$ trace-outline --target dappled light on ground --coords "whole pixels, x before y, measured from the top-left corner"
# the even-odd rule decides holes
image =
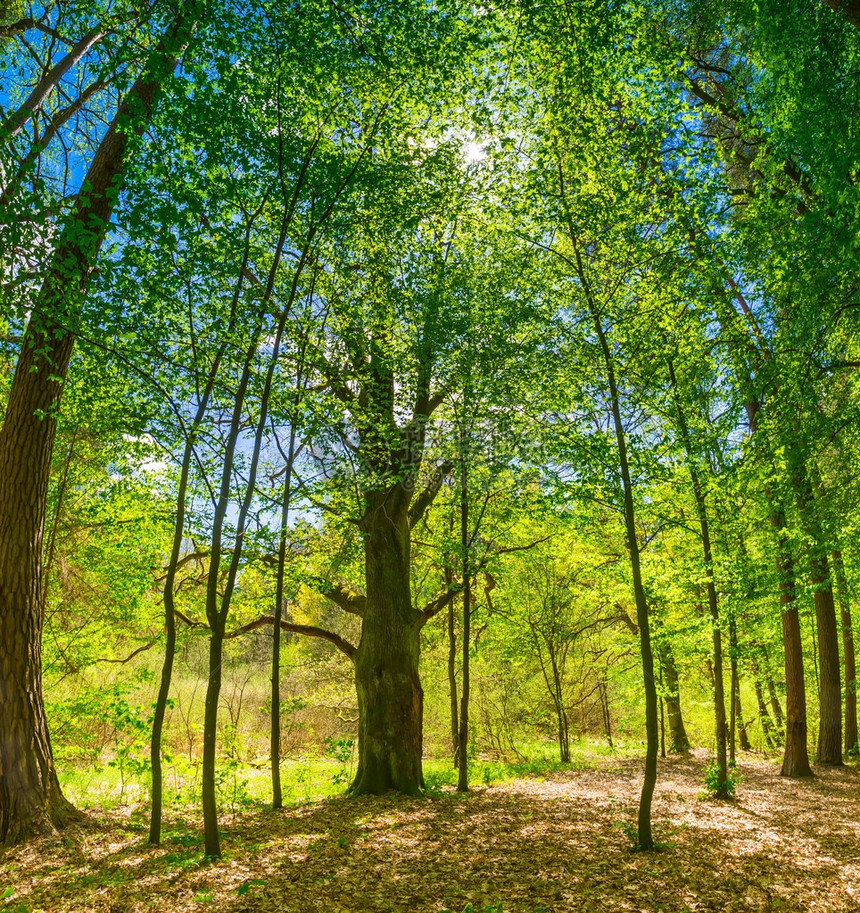
[[[425,799],[394,797],[329,800],[276,812],[261,809],[238,816],[225,826],[224,859],[214,863],[203,862],[198,821],[169,820],[163,847],[146,849],[146,833],[138,813],[102,815],[79,827],[7,853],[2,862],[0,891],[14,891],[4,902],[7,910],[116,913],[189,910],[355,913],[460,913],[470,903],[476,913],[562,913],[566,911],[768,911],[838,913],[860,910],[860,770],[819,770],[815,781],[788,781],[779,777],[776,765],[748,756],[741,758],[742,782],[736,804],[701,800],[704,757],[663,762],[655,805],[656,834],[663,847],[659,853],[631,853],[630,833],[640,781],[640,761],[601,759],[598,767],[475,787],[467,797],[446,791]]]

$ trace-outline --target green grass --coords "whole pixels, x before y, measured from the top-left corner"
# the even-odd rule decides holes
[[[584,740],[571,744],[571,762],[560,763],[556,746],[545,743],[524,744],[519,747],[524,759],[511,761],[476,758],[470,760],[470,783],[475,786],[500,784],[519,778],[542,778],[566,771],[594,768],[601,759],[630,757],[642,752],[639,745],[609,747],[603,742]],[[149,796],[149,776],[146,770],[122,771],[113,766],[82,767],[61,763],[58,769],[64,794],[79,808],[109,808],[147,804]],[[284,804],[300,805],[344,794],[354,769],[354,759],[309,756],[282,760],[281,771]],[[267,765],[251,765],[224,759],[218,767],[218,792],[222,810],[235,812],[244,808],[265,806],[271,799],[271,776]],[[200,797],[200,764],[189,764],[187,758],[176,758],[165,764],[165,805],[179,808],[198,805]],[[457,772],[448,758],[427,758],[423,765],[427,792],[432,795],[457,786]]]

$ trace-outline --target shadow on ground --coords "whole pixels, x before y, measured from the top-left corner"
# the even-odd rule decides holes
[[[225,858],[215,863],[202,862],[198,821],[170,821],[162,848],[147,849],[143,821],[116,814],[9,852],[0,864],[0,891],[13,890],[0,909],[32,913],[138,913],[142,911],[215,911],[299,913],[459,913],[471,902],[475,913],[538,913],[651,911],[755,911],[855,913],[860,910],[860,770],[820,770],[814,781],[784,781],[773,764],[749,755],[741,759],[742,780],[737,803],[700,801],[704,757],[662,762],[654,808],[655,834],[665,846],[660,853],[631,853],[631,831],[641,779],[641,762],[601,760],[595,770],[556,773],[549,779],[525,779],[477,789],[465,796],[447,792],[423,800],[394,797],[331,800],[282,812],[256,811],[235,819],[225,829]]]

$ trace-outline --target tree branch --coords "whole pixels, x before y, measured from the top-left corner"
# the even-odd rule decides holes
[[[409,520],[410,528],[414,528],[421,520],[434,501],[445,479],[451,472],[453,468],[453,461],[445,460],[435,469],[427,485],[415,500],[409,510]]]
[[[366,610],[366,597],[345,584],[333,583],[321,578],[311,578],[308,582],[321,594],[350,614],[363,618]]]
[[[355,646],[336,633],[315,626],[296,624],[283,620],[279,623],[282,630],[326,640],[332,644],[352,661],[354,661],[356,650]],[[275,624],[275,616],[265,615],[253,621],[241,626],[224,637],[228,639],[232,639],[254,630]]]

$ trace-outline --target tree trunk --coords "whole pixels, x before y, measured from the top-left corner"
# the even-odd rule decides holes
[[[842,765],[842,714],[841,697],[842,693],[836,617],[833,590],[829,580],[829,563],[825,554],[819,554],[811,560],[811,581],[816,588],[814,597],[818,643],[818,651],[820,674],[820,720],[816,762],[832,766]]]
[[[759,718],[766,747],[772,749],[777,746],[772,734],[773,726],[764,698],[760,680],[757,677],[754,681],[754,687],[757,700],[759,714]]]
[[[712,628],[713,648],[715,729],[719,783],[716,793],[717,798],[728,798],[727,742],[723,660],[718,599],[714,577],[714,565],[710,534],[710,527],[705,498],[696,464],[696,460],[681,399],[673,364],[670,358],[668,367],[678,418],[678,426],[685,452],[700,526],[710,616]]]
[[[780,509],[771,514],[772,525],[777,529],[777,566],[780,573],[780,593],[786,684],[786,709],[784,745],[784,756],[781,775],[795,778],[813,776],[807,753],[807,730],[805,684],[802,655],[802,643],[799,617],[796,601],[793,561],[785,535],[785,518]],[[776,699],[775,688],[769,683],[770,692],[772,701]]]
[[[459,744],[459,720],[456,669],[457,649],[455,622],[455,609],[453,599],[448,607],[447,618],[448,648],[448,660],[447,664],[449,691],[449,700],[453,763],[454,768],[458,768],[460,763]],[[446,568],[446,582],[450,590],[453,584],[453,576],[450,569]]]
[[[658,655],[662,668],[665,691],[665,699],[670,737],[669,750],[674,753],[686,753],[690,746],[683,719],[680,700],[679,687],[679,679],[673,651],[670,643],[664,641],[658,649]]]
[[[270,760],[272,783],[272,807],[276,810],[283,808],[282,790],[280,772],[281,714],[280,681],[281,622],[283,617],[285,569],[286,563],[286,545],[292,487],[292,476],[295,453],[296,437],[295,418],[291,425],[282,502],[282,510],[279,540],[274,616],[271,673],[271,707]]]
[[[458,772],[458,792],[468,792],[468,747],[469,725],[470,676],[471,602],[469,515],[468,468],[468,451],[466,444],[464,426],[461,436],[461,531],[463,612],[462,664],[462,677],[458,748],[459,765]],[[468,396],[464,395],[464,413]],[[466,415],[462,420],[465,426]]]
[[[642,850],[654,850],[651,816],[651,807],[657,776],[657,758],[659,747],[657,695],[650,630],[649,610],[642,577],[639,545],[637,535],[632,481],[630,473],[626,437],[620,409],[620,399],[612,353],[605,334],[599,309],[593,297],[578,248],[574,247],[578,277],[585,292],[591,319],[599,341],[605,367],[618,455],[624,510],[624,523],[639,629],[646,717],[646,755],[642,790],[640,796],[637,825],[637,843]],[[575,244],[573,226],[569,225],[570,241]]]
[[[788,449],[790,479],[795,492],[802,525],[810,541],[809,552],[810,581],[814,589],[814,597],[817,638],[818,665],[820,677],[819,692],[820,722],[816,762],[835,766],[842,765],[842,721],[840,665],[835,604],[826,547],[826,535],[818,516],[818,507],[800,446],[793,439]]]
[[[740,681],[738,667],[738,649],[739,649],[736,620],[732,612],[729,621],[731,676],[732,710],[731,735],[731,761],[735,763],[736,733],[742,750],[751,750],[748,734],[743,718],[740,690]]]
[[[738,675],[736,678],[735,699],[736,719],[739,745],[742,750],[748,751],[753,750],[749,738],[747,725],[744,721],[742,707],[740,689],[740,680]]]
[[[842,555],[840,549],[835,549],[832,554],[832,561],[836,582],[836,588],[839,602],[842,633],[844,676],[845,686],[845,711],[844,744],[846,753],[858,754],[857,684],[856,677],[856,658],[848,586]]]
[[[783,744],[785,737],[785,723],[782,709],[776,689],[775,684],[772,679],[768,679],[767,685],[768,689],[768,696],[776,727],[776,734],[779,744]]]
[[[664,698],[660,694],[659,701],[660,725],[660,756],[665,759],[667,756],[665,738],[665,725],[664,702]]]
[[[355,656],[356,685],[359,709],[359,759],[356,774],[350,790],[354,794],[380,794],[390,790],[413,795],[419,794],[423,785],[422,762],[422,725],[423,693],[419,679],[420,613],[412,607],[410,587],[410,534],[407,510],[395,490],[367,492],[367,506],[362,524],[364,540],[367,599],[361,637]]]
[[[210,633],[208,679],[204,710],[203,743],[201,794],[204,824],[204,851],[206,856],[215,858],[221,856],[217,806],[216,783],[216,752],[217,720],[222,677],[223,653],[223,628],[216,620],[216,626]]]
[[[47,490],[59,403],[75,339],[62,325],[73,322],[81,307],[91,271],[105,237],[122,174],[129,136],[141,132],[151,110],[163,75],[175,66],[173,54],[190,35],[189,21],[181,16],[125,98],[92,160],[82,184],[88,192],[79,194],[62,230],[25,333],[9,396],[3,428],[0,436],[0,669],[0,796],[0,843],[12,844],[34,833],[65,825],[74,811],[62,797],[55,772],[42,697],[41,640],[41,570]]]
[[[603,716],[604,726],[606,736],[609,748],[613,748],[612,727],[608,696],[608,682],[605,670],[599,678],[599,691]]]

